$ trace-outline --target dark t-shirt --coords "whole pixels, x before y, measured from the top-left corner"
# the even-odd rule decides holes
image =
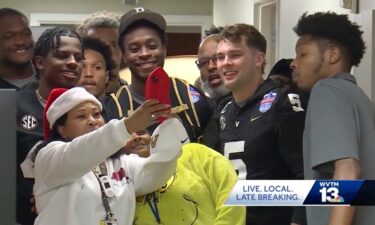
[[[22,89],[26,86],[31,83],[35,83],[36,81],[35,75],[32,75],[32,76],[19,80],[15,80],[14,82],[10,82],[5,79],[1,77],[0,78],[0,89],[15,89],[17,90]]]
[[[203,135],[202,144],[203,144],[223,154],[221,146],[221,142],[219,137],[220,133],[220,127],[218,126],[220,118],[220,114],[223,107],[232,99],[231,94],[229,95],[224,97],[218,102],[214,102],[212,99],[212,101],[214,105],[214,110],[211,118],[208,124],[203,133]]]
[[[12,84],[0,77],[0,89],[14,89],[18,90],[19,88],[16,86]]]
[[[42,117],[44,108],[37,99],[35,89],[31,88],[32,89],[23,89],[18,92],[17,99],[17,171],[17,222],[23,225],[33,225],[36,215],[35,213],[31,212],[31,205],[30,201],[32,194],[34,179],[28,178],[24,178],[20,165],[25,159],[28,153],[31,149],[39,140],[43,140],[43,122]]]

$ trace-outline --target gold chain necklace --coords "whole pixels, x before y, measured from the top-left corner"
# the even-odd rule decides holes
[[[42,97],[39,92],[37,88],[36,90],[36,95],[38,99],[38,100],[43,107],[45,107],[47,100]]]

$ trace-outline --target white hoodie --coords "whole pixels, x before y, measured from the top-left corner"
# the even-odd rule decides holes
[[[127,131],[123,120],[113,120],[98,130],[76,138],[70,142],[52,142],[40,150],[36,158],[34,171],[35,179],[34,191],[38,216],[34,225],[98,225],[100,220],[105,220],[105,210],[102,202],[100,185],[92,170],[99,164],[105,160],[108,174],[112,181],[116,196],[108,199],[110,206],[119,225],[131,225],[133,221],[135,208],[135,196],[141,195],[152,192],[160,187],[165,183],[175,170],[176,160],[180,154],[181,147],[188,136],[183,126],[178,119],[173,118],[165,121],[156,129],[153,135],[156,143],[151,150],[151,156],[147,158],[130,157],[125,155],[115,159],[108,158],[124,145],[130,135]]]

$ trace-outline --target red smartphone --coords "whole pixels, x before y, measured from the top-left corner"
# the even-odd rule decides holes
[[[169,96],[170,86],[170,79],[167,73],[165,72],[163,68],[159,67],[158,67],[153,71],[151,72],[147,79],[145,89],[145,98],[146,100],[151,99],[158,99],[160,103],[165,104],[171,105],[170,94]],[[158,122],[163,122],[166,118],[164,117],[158,117]]]

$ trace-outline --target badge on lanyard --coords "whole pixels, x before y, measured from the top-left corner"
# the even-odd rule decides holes
[[[107,220],[101,220],[99,225],[118,225],[117,220],[115,219],[111,219]]]
[[[118,225],[117,220],[113,218],[113,214],[110,207],[108,200],[108,198],[112,197],[116,194],[115,193],[113,189],[111,180],[107,174],[107,170],[106,165],[105,163],[101,163],[98,167],[93,169],[93,171],[100,184],[101,189],[102,199],[103,206],[106,212],[106,218],[105,220],[101,220],[99,221],[99,225]]]
[[[114,196],[115,194],[114,190],[112,186],[112,182],[110,178],[106,175],[102,175],[104,176],[99,177],[99,180],[104,192],[106,196],[110,198]]]

